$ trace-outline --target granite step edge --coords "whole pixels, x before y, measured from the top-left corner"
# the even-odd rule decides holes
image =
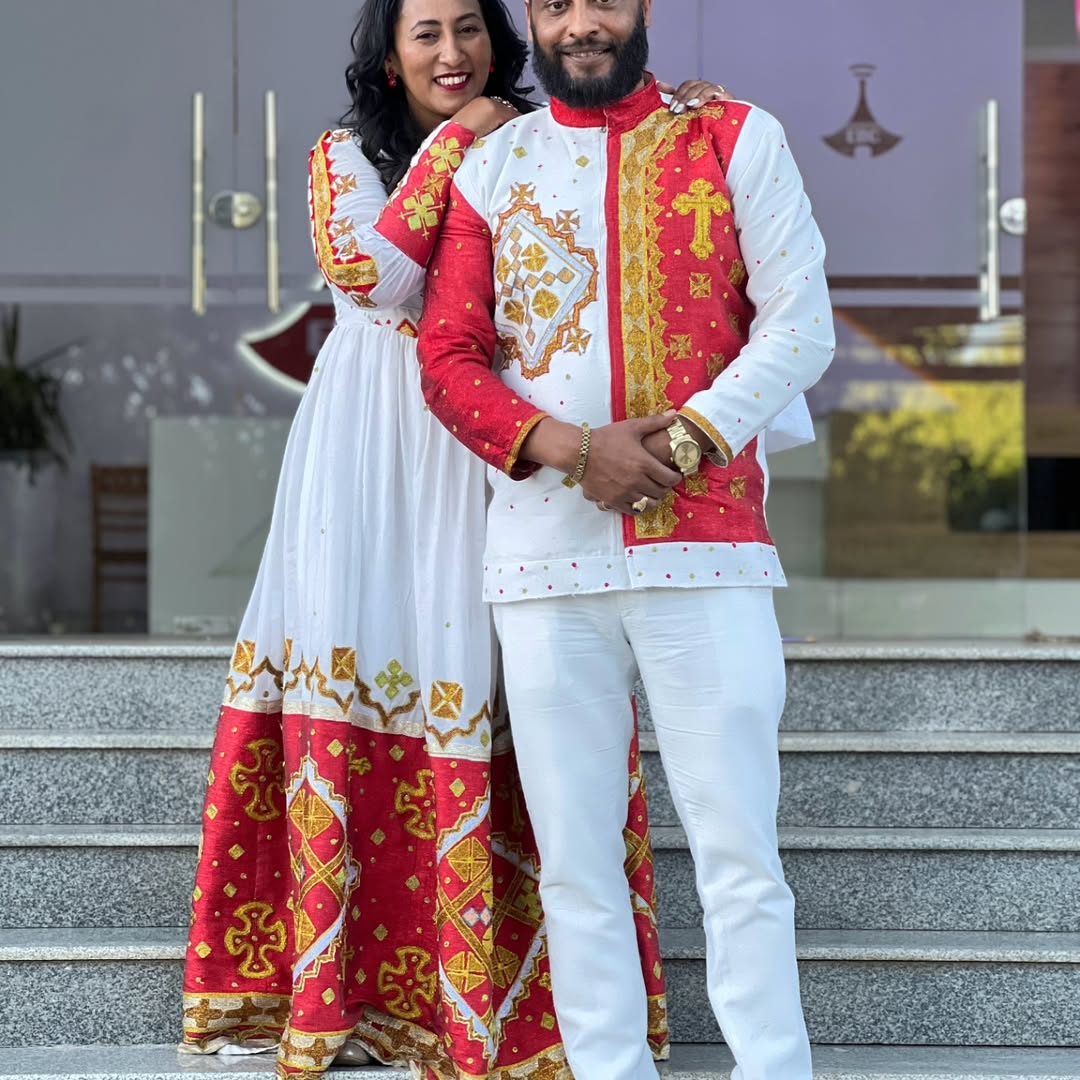
[[[778,828],[781,850],[882,852],[887,851],[978,852],[1080,852],[1080,830],[1049,829],[909,828],[796,827],[790,826]],[[0,849],[23,848],[146,848],[197,847],[201,829],[197,823],[172,824],[69,824],[0,824]],[[684,830],[678,826],[654,826],[651,831],[654,850],[686,850],[688,845]]]
[[[1056,1049],[937,1047],[815,1046],[815,1077],[819,1080],[1080,1080],[1080,1060],[1075,1049]],[[224,1074],[246,1076],[254,1080],[273,1080],[273,1059],[267,1055],[227,1058],[180,1055],[172,1045],[158,1046],[88,1046],[13,1048],[0,1054],[0,1077],[24,1080],[177,1080],[220,1080]],[[672,1049],[671,1061],[661,1066],[661,1074],[687,1080],[724,1080],[732,1062],[725,1046],[677,1043]],[[401,1080],[409,1076],[408,1070],[380,1068],[334,1069],[333,1080],[359,1080],[367,1077]]]
[[[1051,754],[1080,755],[1080,732],[939,732],[935,731],[851,732],[816,732],[782,731],[779,740],[781,753],[1005,754]],[[0,750],[211,750],[214,730],[156,730],[0,729]],[[641,749],[648,754],[658,750],[656,734],[644,730],[640,736]]]
[[[955,639],[898,640],[854,639],[836,640],[788,639],[783,646],[788,660],[834,662],[857,661],[929,662],[956,661],[1002,663],[1080,661],[1080,639],[1063,638],[1037,642],[1004,639],[971,640]],[[0,660],[31,659],[111,658],[153,660],[184,659],[229,659],[236,643],[232,637],[125,636],[109,637],[73,637],[0,638]]]
[[[802,930],[797,932],[797,952],[802,961],[869,962],[1040,964],[1080,964],[1080,933],[1015,931],[1007,932],[956,931]],[[186,927],[123,928],[46,928],[0,930],[0,962],[66,962],[177,961],[184,958]],[[704,934],[700,929],[661,928],[662,955],[671,960],[702,960],[705,955]]]

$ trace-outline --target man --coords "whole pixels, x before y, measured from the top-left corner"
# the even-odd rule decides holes
[[[485,581],[503,648],[507,691],[521,776],[542,859],[541,885],[558,1019],[576,1080],[643,1080],[657,1076],[646,1045],[647,1008],[624,872],[625,763],[634,725],[629,696],[638,671],[644,681],[672,794],[691,846],[705,917],[710,1001],[737,1063],[735,1080],[810,1080],[811,1066],[795,963],[793,903],[777,853],[778,727],[785,691],[783,654],[771,597],[784,578],[767,526],[765,443],[807,414],[800,396],[828,367],[833,341],[821,239],[779,123],[760,110],[734,102],[673,116],[646,70],[651,0],[534,0],[528,8],[536,72],[553,99],[549,110],[513,121],[475,147],[458,173],[431,272],[420,342],[424,392],[432,410],[466,445],[498,469],[489,513]]]

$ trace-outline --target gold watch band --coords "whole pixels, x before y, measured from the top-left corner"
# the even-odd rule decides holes
[[[573,488],[579,485],[583,478],[587,465],[591,442],[591,430],[588,422],[583,422],[581,426],[581,446],[577,464],[574,475],[564,477],[563,484],[568,488]]]

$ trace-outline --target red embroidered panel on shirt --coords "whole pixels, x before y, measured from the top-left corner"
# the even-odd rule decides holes
[[[657,111],[618,141],[612,171],[618,175],[617,187],[608,188],[608,200],[617,199],[619,235],[608,257],[621,276],[612,291],[612,324],[622,326],[621,340],[613,341],[613,398],[617,412],[622,403],[625,417],[647,416],[684,405],[692,395],[707,388],[745,345],[754,310],[746,295],[747,272],[741,256],[730,193],[721,162],[728,159],[735,140],[717,125],[739,131],[747,108],[720,106],[701,113],[674,118],[667,110]],[[683,537],[684,500],[674,492],[654,512],[624,521],[625,542]],[[713,537],[720,517],[730,510],[702,506],[691,515],[712,518]]]
[[[667,539],[673,542],[711,542],[772,544],[764,513],[765,477],[757,456],[758,442],[756,438],[737,456],[728,468],[721,468],[707,459],[702,460],[698,473],[683,480],[672,493],[673,511],[680,521],[675,533]]]
[[[420,266],[427,266],[435,245],[446,210],[450,186],[468,148],[475,140],[475,134],[458,124],[450,124],[425,150],[381,213],[375,227],[379,233]]]
[[[340,212],[340,199],[356,190],[356,175],[336,171],[333,166],[331,146],[353,136],[348,132],[326,132],[312,151],[308,162],[311,182],[313,238],[320,267],[328,283],[353,297],[354,301],[363,306],[371,306],[369,295],[379,281],[378,267],[373,257],[360,249],[355,233],[356,221]]]

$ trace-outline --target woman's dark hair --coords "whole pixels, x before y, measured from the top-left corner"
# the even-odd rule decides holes
[[[388,85],[385,62],[394,45],[394,36],[403,0],[366,0],[352,35],[353,61],[346,70],[346,81],[353,107],[341,117],[341,124],[359,136],[365,154],[378,170],[388,191],[397,185],[425,137],[408,108],[402,79],[394,89]],[[537,107],[525,97],[534,88],[518,86],[528,59],[527,45],[520,37],[502,0],[479,0],[479,7],[491,41],[495,68],[484,88],[483,95],[502,98],[523,113]]]

